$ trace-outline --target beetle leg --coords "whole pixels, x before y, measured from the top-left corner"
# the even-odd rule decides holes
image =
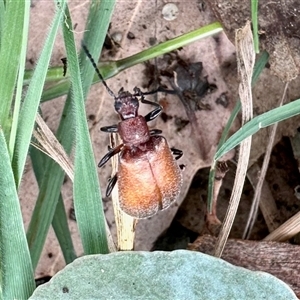
[[[183,153],[182,151],[175,148],[170,148],[173,155],[174,155],[176,160],[180,159],[182,157]]]
[[[150,136],[153,136],[158,135],[162,133],[162,131],[158,129],[154,129],[150,130],[149,134],[150,132]]]
[[[141,97],[141,102],[147,104],[151,105],[156,106],[156,108],[145,116],[146,123],[153,120],[158,117],[158,116],[162,111],[163,109],[159,104],[145,99],[143,95]]]
[[[162,108],[159,104],[159,107],[158,107],[146,115],[145,118],[146,122],[152,121],[153,120],[158,117],[158,115],[162,112]],[[154,104],[152,105],[156,104],[156,103],[148,101],[148,100],[146,100],[146,101],[151,103],[145,103],[148,104]],[[141,101],[144,103],[146,102]]]
[[[101,127],[100,130],[104,132],[111,133],[117,133],[118,131],[118,125],[113,125],[109,126]]]
[[[145,99],[144,95],[140,89],[136,87],[134,89],[135,94],[133,95],[139,96],[141,97],[141,101],[142,103],[152,105],[156,107],[156,108],[145,116],[146,123],[154,119],[161,113],[163,109],[162,106],[155,102],[150,101]]]
[[[109,181],[106,191],[106,197],[109,197],[117,181],[118,177],[118,173],[116,173]]]
[[[121,150],[123,146],[123,144],[121,144],[116,147],[111,149],[100,161],[98,165],[98,167],[102,167],[111,157],[119,153]]]

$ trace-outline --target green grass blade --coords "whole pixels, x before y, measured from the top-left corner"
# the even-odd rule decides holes
[[[22,123],[29,128],[27,128],[25,140],[16,148],[15,153],[20,153],[21,158],[14,154],[15,164],[17,167],[17,176],[18,182],[23,170],[26,157],[27,151],[31,137],[31,133],[33,128],[38,105],[44,82],[54,41],[61,18],[62,18],[65,1],[61,1],[60,6],[57,10],[48,36],[45,43],[38,63],[28,89],[26,97],[30,100],[27,102],[25,98],[24,104],[21,110],[20,119],[24,122],[20,122],[17,133],[17,137],[24,139],[24,137],[20,133],[26,129],[20,127]],[[50,185],[45,188],[47,176],[50,176],[48,172],[43,179],[40,189],[39,197],[37,201],[27,233],[27,237],[33,268],[35,268],[38,262],[50,225],[52,221],[58,199],[58,194],[55,202],[46,201],[46,196],[50,197],[54,191],[52,190],[52,186]],[[55,165],[52,170],[51,176],[55,177],[61,186],[63,175],[58,165],[54,162],[49,160],[48,164],[44,167],[48,170],[50,166]],[[25,148],[25,153],[21,152],[21,148]],[[28,113],[31,117],[31,120],[28,119]],[[26,103],[30,101],[32,104]]]
[[[217,33],[223,30],[220,23],[216,22],[185,34],[152,47],[141,52],[121,60],[115,61],[99,62],[98,67],[103,77],[107,79],[116,75],[120,72],[137,64],[159,56],[184,46],[195,41]],[[44,102],[63,95],[67,93],[70,86],[70,82],[64,81],[44,91],[42,97],[41,101]],[[99,39],[97,38],[91,39],[91,45],[87,43],[90,31],[86,31],[86,35],[84,40],[93,57],[95,58],[99,57],[99,53],[93,52],[93,43]],[[97,75],[94,75],[93,80],[93,84],[94,84],[100,81]],[[80,58],[81,62],[86,59],[83,53]],[[85,84],[83,84],[84,90],[86,90]],[[102,45],[102,38],[101,40],[100,39]]]
[[[68,225],[67,216],[62,196],[60,194],[53,219],[52,222],[52,226],[55,232],[57,238],[59,242],[66,264],[68,264],[72,262],[77,258],[75,250],[73,244],[71,236]]]
[[[47,72],[45,83],[47,84],[52,82],[63,81],[69,81],[69,74],[68,70],[65,76],[63,76],[63,65],[60,66],[50,67]],[[32,78],[34,71],[35,70],[26,70],[24,74],[24,85],[29,85],[30,82]]]
[[[44,175],[40,187],[40,191],[27,232],[27,239],[30,251],[31,258],[33,267],[35,269],[41,254],[49,229],[55,213],[58,201],[60,194],[60,189],[63,182],[64,177],[64,173],[58,164],[52,160],[48,159],[46,162],[45,169],[46,171]],[[69,154],[71,147],[71,142],[69,148],[65,149]],[[70,137],[74,136],[68,132]],[[70,127],[73,124],[69,123]]]
[[[242,127],[223,144],[217,152],[215,156],[215,160],[219,159],[226,153],[235,147],[243,141],[243,140],[259,131],[262,128],[264,128],[297,115],[300,114],[300,98],[294,101],[277,108],[273,109],[254,118]]]
[[[4,132],[6,139],[9,140],[10,129],[11,125],[11,116],[10,111],[11,109],[17,75],[19,68],[19,61],[22,44],[22,36],[24,21],[25,1],[5,1],[5,10],[1,12],[3,19],[1,20],[2,28],[2,33],[0,37],[1,41],[0,56],[0,64],[1,68],[0,77],[0,125]]]
[[[58,165],[54,161],[50,161],[45,167],[46,171],[40,188],[40,192],[38,197],[37,202],[27,234],[29,246],[34,268],[35,268],[41,253],[43,245],[56,209],[57,202],[59,198],[61,186],[63,183],[64,173]],[[110,17],[114,1],[101,1],[99,8],[97,5],[98,1],[92,3],[88,19],[89,21],[86,29],[90,34],[90,39],[94,40],[96,44],[97,42],[98,35],[102,34],[104,36],[97,45],[100,53],[102,46],[101,41],[103,43],[110,21],[107,17],[107,13]],[[73,111],[74,107],[72,107],[71,97],[68,97],[66,101],[59,127],[57,131],[57,138],[61,143],[68,154],[70,153],[74,140],[74,122]],[[89,64],[91,62],[84,60],[80,65]],[[91,70],[91,74],[93,75],[95,71]],[[89,40],[85,39],[85,43]],[[81,80],[85,81],[85,77]]]
[[[9,153],[12,155],[14,152],[15,143],[17,128],[19,117],[19,113],[21,104],[23,85],[23,81],[25,69],[27,45],[29,25],[30,5],[30,1],[25,1],[24,21],[23,32],[22,36],[23,36],[21,51],[20,56],[20,63],[17,83],[16,94],[14,104],[12,123],[11,127],[11,131],[9,139]]]
[[[139,53],[121,60],[116,63],[116,69],[114,75],[121,71],[134,65],[156,57],[172,51],[184,46],[188,44],[207,37],[218,33],[224,30],[219,22],[214,23],[210,24],[175,38],[149,48]]]
[[[4,21],[3,23],[6,7],[5,9],[5,5],[4,0],[0,0],[0,38],[3,34],[3,27]],[[0,49],[1,47],[1,37],[0,39]]]
[[[94,0],[91,5],[90,12],[90,20],[85,31],[83,39],[85,44],[88,48],[91,54],[96,60],[100,55],[105,38],[108,29],[114,6],[116,0],[103,0],[99,2]],[[85,98],[89,90],[94,77],[95,77],[95,71],[92,66],[89,60],[88,60],[83,50],[80,53],[79,59],[81,63],[82,81],[83,94]]]
[[[66,1],[62,0],[60,4],[61,5],[61,9],[57,9],[52,25],[46,40],[41,54],[39,59],[33,76],[27,91],[20,113],[17,131],[16,142],[12,165],[14,171],[16,184],[19,186],[23,172],[28,151],[37,111],[43,88],[43,84],[45,80],[48,66],[50,61],[52,50],[59,25],[63,14],[62,10]]]
[[[240,100],[238,100],[236,105],[233,110],[229,119],[224,129],[221,137],[219,142],[217,150],[223,145],[228,135],[230,129],[234,121],[240,110],[241,106]],[[259,76],[265,67],[267,63],[269,58],[269,55],[265,50],[256,62],[253,71],[252,82],[252,86],[254,86],[257,81],[259,77]]]
[[[64,81],[54,85],[54,86],[47,89],[43,91],[43,93],[41,97],[41,103],[57,98],[65,95],[68,94],[71,84],[69,80],[68,81]]]
[[[253,37],[254,45],[254,49],[256,53],[259,53],[259,42],[258,25],[258,0],[252,0],[251,3],[251,16],[253,31]]]
[[[66,264],[70,263],[77,258],[76,255],[68,225],[67,217],[63,201],[61,194],[60,194],[52,222],[52,226],[55,232],[56,236],[58,240],[63,253]],[[41,186],[43,176],[45,171],[46,171],[44,167],[47,165],[47,160],[51,160],[49,157],[31,145],[30,154],[34,172],[39,186]]]
[[[267,51],[263,51],[259,56],[258,60],[256,61],[253,72],[252,81],[252,86],[256,86],[255,85],[261,73],[265,67],[269,60],[269,55]]]
[[[28,299],[31,294],[33,293],[35,286],[32,267],[27,243],[25,233],[20,206],[13,174],[11,167],[10,158],[3,132],[0,128],[0,187],[0,299]]]
[[[75,170],[73,187],[74,197],[74,204],[77,222],[85,254],[108,253],[108,248],[106,235],[105,220],[100,189],[94,157],[87,124],[83,93],[80,73],[79,62],[76,51],[73,32],[68,29],[73,28],[67,7],[65,13],[68,23],[63,23],[63,33],[68,61],[68,68],[70,73],[72,85],[72,92],[74,104],[74,114],[76,133],[74,170]]]

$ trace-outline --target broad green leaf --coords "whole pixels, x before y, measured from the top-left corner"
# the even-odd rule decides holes
[[[265,299],[288,300],[298,299],[288,285],[268,273],[251,271],[243,268],[234,266],[220,259],[193,251],[179,250],[171,252],[118,252],[105,255],[97,255],[85,256],[76,260],[53,277],[50,282],[38,287],[30,299],[132,299],[166,300],[181,299],[197,300],[218,299],[227,300],[254,299],[260,300]]]

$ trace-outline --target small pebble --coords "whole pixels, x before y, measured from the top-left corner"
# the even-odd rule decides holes
[[[171,21],[176,19],[179,13],[179,10],[177,6],[173,3],[169,3],[165,5],[164,6],[162,10],[162,14],[164,19],[168,21]]]
[[[112,40],[117,43],[120,43],[122,41],[123,35],[121,32],[114,32],[111,36]]]
[[[127,38],[131,40],[135,39],[135,36],[132,32],[128,32],[127,37]]]

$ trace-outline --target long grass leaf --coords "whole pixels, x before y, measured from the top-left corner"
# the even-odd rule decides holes
[[[288,119],[292,117],[300,114],[300,98],[294,101],[277,108],[275,108],[254,118],[243,126],[224,143],[217,152],[215,156],[215,160],[219,159],[225,154],[235,147],[240,144],[243,140],[259,131],[262,128],[264,128],[281,121]]]
[[[77,257],[73,244],[71,236],[68,225],[67,216],[62,196],[60,193],[59,197],[54,216],[53,215],[52,226],[53,228],[56,236],[58,240],[65,260],[66,264],[68,264],[74,261]]]
[[[3,34],[3,27],[4,21],[5,9],[6,11],[4,0],[0,0],[0,38]],[[1,37],[0,39],[0,49],[1,47]]]
[[[65,1],[60,1],[60,6],[57,10],[48,36],[45,43],[38,63],[27,92],[26,99],[28,98],[31,103],[31,106],[25,101],[20,113],[20,117],[23,120],[18,127],[17,137],[22,138],[21,132],[25,131],[26,136],[25,139],[15,150],[16,155],[14,155],[15,163],[17,170],[16,176],[19,182],[23,169],[33,128],[38,105],[44,82],[54,41],[63,12]],[[58,199],[59,194],[57,194],[56,202],[43,202],[54,192],[51,185],[47,186],[47,190],[45,187],[47,177],[50,173],[45,173],[40,189],[39,197],[37,201],[27,233],[27,237],[33,268],[35,269],[41,253],[50,225],[52,221]],[[52,161],[48,160],[48,164],[44,167],[48,170],[50,166],[55,165],[55,166],[51,174],[59,183],[61,185],[63,178],[63,174],[61,171],[59,166]],[[28,130],[20,127],[23,122],[25,127],[26,125]],[[30,121],[26,112],[32,117]],[[19,151],[24,148],[25,153]],[[21,159],[18,155],[22,155]]]
[[[76,52],[75,43],[73,32],[68,29],[73,27],[68,9],[66,8],[65,13],[68,23],[63,23],[63,34],[66,48],[68,63],[68,68],[70,73],[72,85],[72,92],[74,104],[74,112],[76,132],[75,161],[74,165],[75,169],[73,188],[74,194],[74,203],[77,222],[85,254],[108,253],[108,248],[106,235],[105,218],[96,167],[90,139],[85,110],[83,94],[78,57]]]
[[[58,164],[51,159],[47,159],[45,163],[45,172],[41,182],[39,194],[27,232],[27,238],[30,251],[33,268],[35,269],[41,254],[50,226],[55,214],[60,195],[60,189],[64,179],[64,173]],[[73,138],[69,131],[62,136]],[[69,147],[64,149],[69,153],[71,149],[72,142],[71,141]],[[69,124],[68,125],[72,126],[71,119]],[[68,104],[67,108],[69,108]]]
[[[56,208],[55,213],[53,217],[52,224],[55,234],[58,240],[63,253],[66,264],[71,263],[76,257],[75,251],[72,240],[68,225],[66,212],[61,194],[60,194]],[[47,164],[47,160],[51,160],[49,157],[34,147],[31,146],[30,153],[31,158],[34,172],[38,182],[39,186],[41,186],[42,179],[45,172],[45,167]]]
[[[68,70],[66,74],[64,77],[63,70],[63,65],[58,65],[60,66],[51,67],[48,69],[45,82],[47,84],[51,84],[49,83],[54,82],[69,81],[69,74]],[[30,70],[26,70],[24,74],[24,81],[23,81],[25,86],[29,84],[31,80],[34,73],[34,70],[32,69],[28,69]]]
[[[12,162],[17,186],[19,186],[21,178],[23,172],[33,130],[35,119],[43,88],[43,85],[46,77],[47,71],[51,56],[52,50],[57,32],[63,12],[65,1],[62,0],[60,4],[62,9],[57,9],[54,19],[39,59],[33,76],[27,91],[22,107],[21,107],[18,125],[17,132],[15,149]]]
[[[2,33],[0,37],[1,41],[0,56],[0,64],[1,68],[0,77],[0,122],[6,138],[8,141],[11,124],[11,117],[10,112],[12,104],[16,79],[19,68],[19,60],[22,44],[22,36],[24,21],[23,23],[25,6],[25,1],[14,1],[10,0],[5,2],[5,8],[4,12],[1,12],[3,19],[1,20],[2,28]]]
[[[109,25],[113,10],[115,2],[115,0],[102,0],[101,2],[93,0],[90,9],[90,16],[89,21],[86,28],[83,39],[85,44],[88,48],[92,56],[97,59],[100,55]],[[95,71],[83,50],[82,52],[81,50],[79,58],[81,62],[82,81],[83,93],[85,98],[89,90],[95,74]]]
[[[11,167],[10,158],[2,129],[0,128],[0,187],[0,299],[28,299],[31,294],[33,293],[35,286],[29,251],[26,239],[20,206],[15,183],[13,173]]]
[[[188,44],[215,34],[219,33],[223,30],[222,25],[218,22],[210,24],[175,38],[149,48],[141,52],[126,58],[120,60],[116,63],[117,73],[133,65],[133,63],[137,64],[156,57],[165,53],[168,53],[176,49],[184,46]]]
[[[253,32],[254,48],[256,53],[259,53],[259,40],[258,23],[258,0],[252,0],[251,3],[251,18],[252,22]]]
[[[14,151],[16,134],[19,117],[19,112],[21,104],[22,93],[23,87],[23,82],[25,69],[26,57],[27,44],[28,36],[29,25],[30,5],[30,1],[25,1],[24,19],[24,23],[22,37],[23,37],[21,50],[20,57],[20,63],[17,83],[16,94],[14,104],[13,115],[10,135],[9,140],[9,153],[12,155]]]
[[[47,171],[44,176],[40,187],[40,191],[29,228],[27,235],[29,246],[34,268],[35,268],[41,253],[43,245],[56,209],[57,202],[59,198],[61,185],[63,185],[64,173],[59,166],[53,161],[48,160],[48,164],[44,167]],[[96,1],[91,4],[90,11],[88,18],[89,21],[86,28],[89,33],[92,40],[101,33],[103,37],[97,45],[100,51],[105,37],[110,20],[114,1],[102,1],[98,7],[99,2]],[[57,133],[57,138],[61,143],[65,149],[66,153],[70,153],[74,140],[74,123],[72,102],[70,97],[67,98]],[[89,64],[90,66],[90,61],[84,60],[80,65]],[[91,75],[95,72],[91,69]],[[83,82],[85,81],[85,77],[82,78]],[[98,43],[96,38],[94,42]]]

